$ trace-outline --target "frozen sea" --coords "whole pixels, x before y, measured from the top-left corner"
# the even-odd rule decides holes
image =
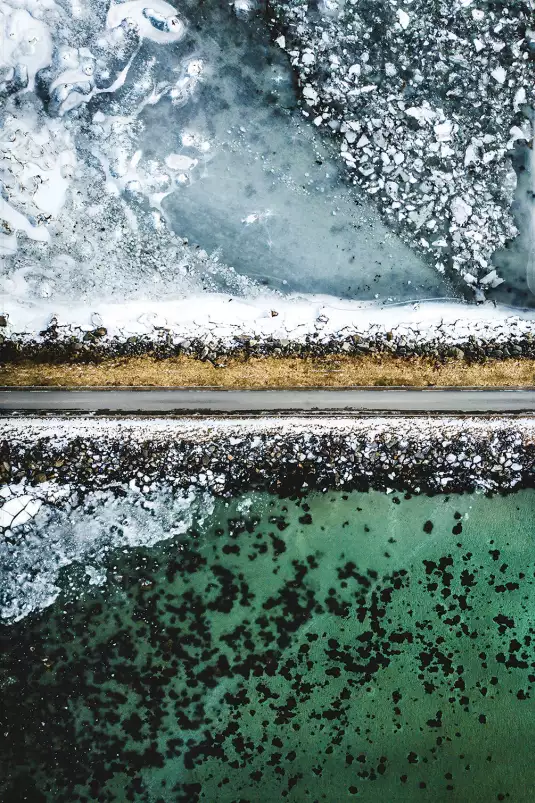
[[[1,249],[4,254],[1,285],[3,304],[40,305],[52,314],[54,305],[136,299],[146,301],[181,298],[207,291],[253,297],[260,292],[327,294],[337,297],[393,302],[419,299],[474,298],[473,289],[456,273],[439,274],[432,263],[381,215],[375,199],[349,177],[337,140],[313,123],[299,97],[300,74],[270,27],[270,11],[244,3],[188,3],[178,9],[160,0],[149,9],[134,0],[112,5],[96,0],[70,7],[30,1],[24,8],[7,0],[2,10],[5,37],[2,129],[4,133]],[[516,133],[516,164],[519,180],[513,211],[522,234],[494,256],[502,281],[491,278],[479,288],[496,301],[525,306],[530,304],[525,267],[532,249],[531,166],[526,145],[529,115]],[[422,229],[422,239],[434,239]]]

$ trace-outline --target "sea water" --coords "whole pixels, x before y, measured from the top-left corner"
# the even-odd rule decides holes
[[[258,492],[217,504],[201,525],[155,546],[116,551],[107,562],[107,581],[101,586],[76,585],[76,571],[71,567],[56,602],[41,613],[2,627],[0,732],[2,736],[0,794],[2,801],[229,801],[479,801],[532,799],[535,665],[533,646],[535,609],[534,492],[524,491],[507,496],[457,495],[428,497],[375,493],[325,493],[285,499]]]

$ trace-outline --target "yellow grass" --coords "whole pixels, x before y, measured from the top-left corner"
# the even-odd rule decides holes
[[[0,384],[6,386],[150,386],[248,388],[381,386],[427,386],[494,387],[535,386],[535,360],[525,359],[490,360],[483,364],[469,364],[463,360],[449,359],[443,364],[428,358],[415,357],[405,358],[389,356],[372,355],[368,356],[336,356],[325,358],[263,357],[220,359],[220,367],[186,356],[159,360],[148,356],[105,360],[97,364],[40,364],[30,361],[18,364],[7,364],[0,367]]]

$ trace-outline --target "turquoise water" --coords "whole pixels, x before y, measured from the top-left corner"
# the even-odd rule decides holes
[[[222,801],[456,801],[532,801],[535,662],[533,647],[535,608],[534,493],[527,491],[505,497],[461,496],[405,497],[375,493],[317,494],[289,500],[258,493],[218,505],[203,527],[155,547],[120,552],[110,561],[107,585],[62,597],[41,614],[2,629],[0,734],[3,741],[0,798],[4,801]]]

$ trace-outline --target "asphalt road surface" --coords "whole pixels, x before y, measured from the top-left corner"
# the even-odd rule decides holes
[[[262,390],[180,389],[102,389],[80,390],[56,389],[16,389],[0,389],[0,410],[5,413],[17,412],[84,412],[167,413],[178,412],[235,413],[303,412],[340,413],[374,412],[405,413],[510,413],[535,412],[535,389],[405,389],[401,388],[332,390],[326,389]]]

